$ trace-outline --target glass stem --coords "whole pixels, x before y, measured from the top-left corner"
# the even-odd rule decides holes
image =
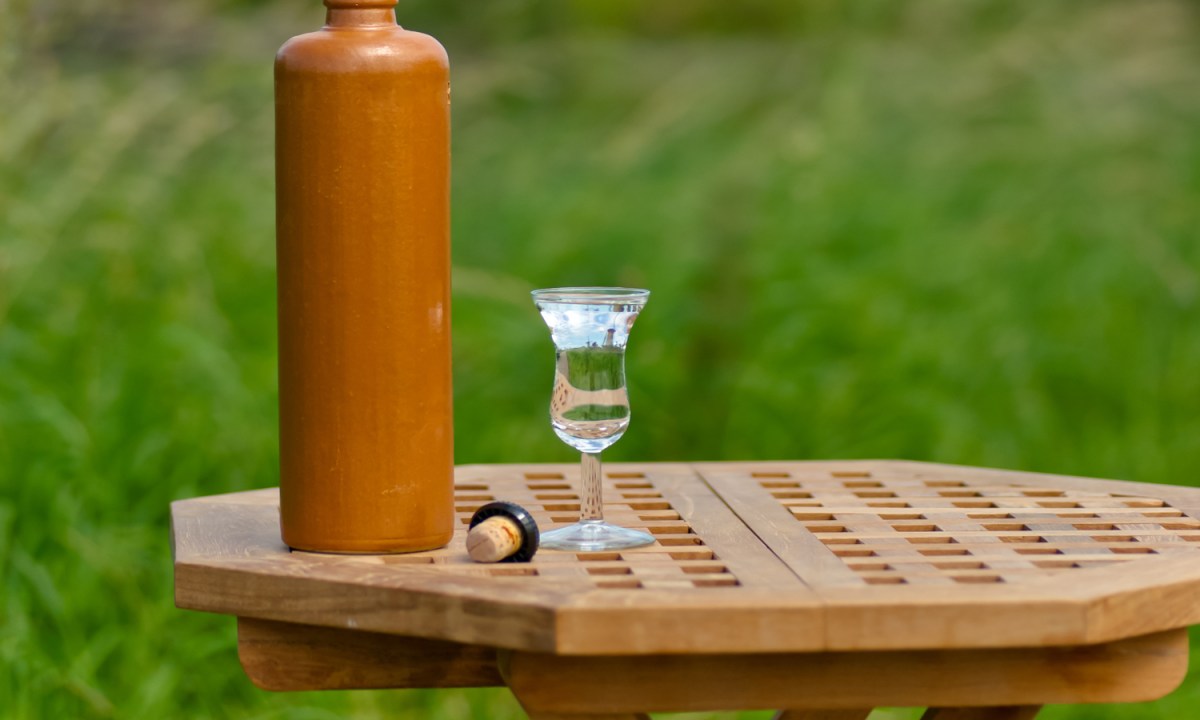
[[[603,522],[601,472],[600,453],[582,453],[581,464],[582,481],[581,486],[581,522]]]

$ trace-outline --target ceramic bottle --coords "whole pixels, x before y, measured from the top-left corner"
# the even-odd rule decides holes
[[[450,326],[449,178],[449,78],[446,52],[435,39],[397,26],[392,0],[324,0],[328,18],[323,29],[290,39],[277,54],[275,73],[280,429],[280,510],[283,541],[297,550],[355,553],[419,551],[445,545],[453,534],[453,470]]]

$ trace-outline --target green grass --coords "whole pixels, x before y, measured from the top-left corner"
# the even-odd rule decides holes
[[[1200,202],[1200,18],[1191,2],[1037,2],[809,3],[792,14],[753,2],[760,25],[726,27],[717,2],[675,17],[667,4],[502,2],[447,8],[413,0],[413,26],[443,37],[454,61],[454,305],[457,461],[572,461],[546,422],[554,351],[527,293],[536,286],[611,284],[651,288],[626,358],[634,422],[607,460],[896,457],[1196,485],[1200,458]],[[173,499],[277,483],[270,56],[285,38],[319,24],[319,9],[280,2],[241,7],[157,6],[141,19],[97,2],[4,5],[0,33],[0,635],[0,717],[238,718],[521,718],[505,691],[269,694],[251,688],[236,663],[232,621],[173,609],[166,505]],[[1200,706],[1200,678],[1164,700],[1134,707],[1051,708],[1045,718],[1186,718]]]

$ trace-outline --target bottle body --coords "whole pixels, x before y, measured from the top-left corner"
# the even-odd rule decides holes
[[[275,70],[281,487],[281,523],[284,542],[297,549],[333,552],[406,552],[441,547],[453,534],[453,470],[450,317],[448,66],[444,50],[433,38],[397,27],[388,0],[374,6],[325,0],[330,9],[325,29],[289,40],[278,53]]]

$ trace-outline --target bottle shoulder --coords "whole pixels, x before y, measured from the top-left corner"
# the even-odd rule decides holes
[[[276,55],[276,71],[323,71],[327,72],[402,69],[437,71],[448,69],[448,56],[443,46],[433,37],[423,33],[406,30],[398,26],[377,28],[326,28],[294,37],[285,42]]]

